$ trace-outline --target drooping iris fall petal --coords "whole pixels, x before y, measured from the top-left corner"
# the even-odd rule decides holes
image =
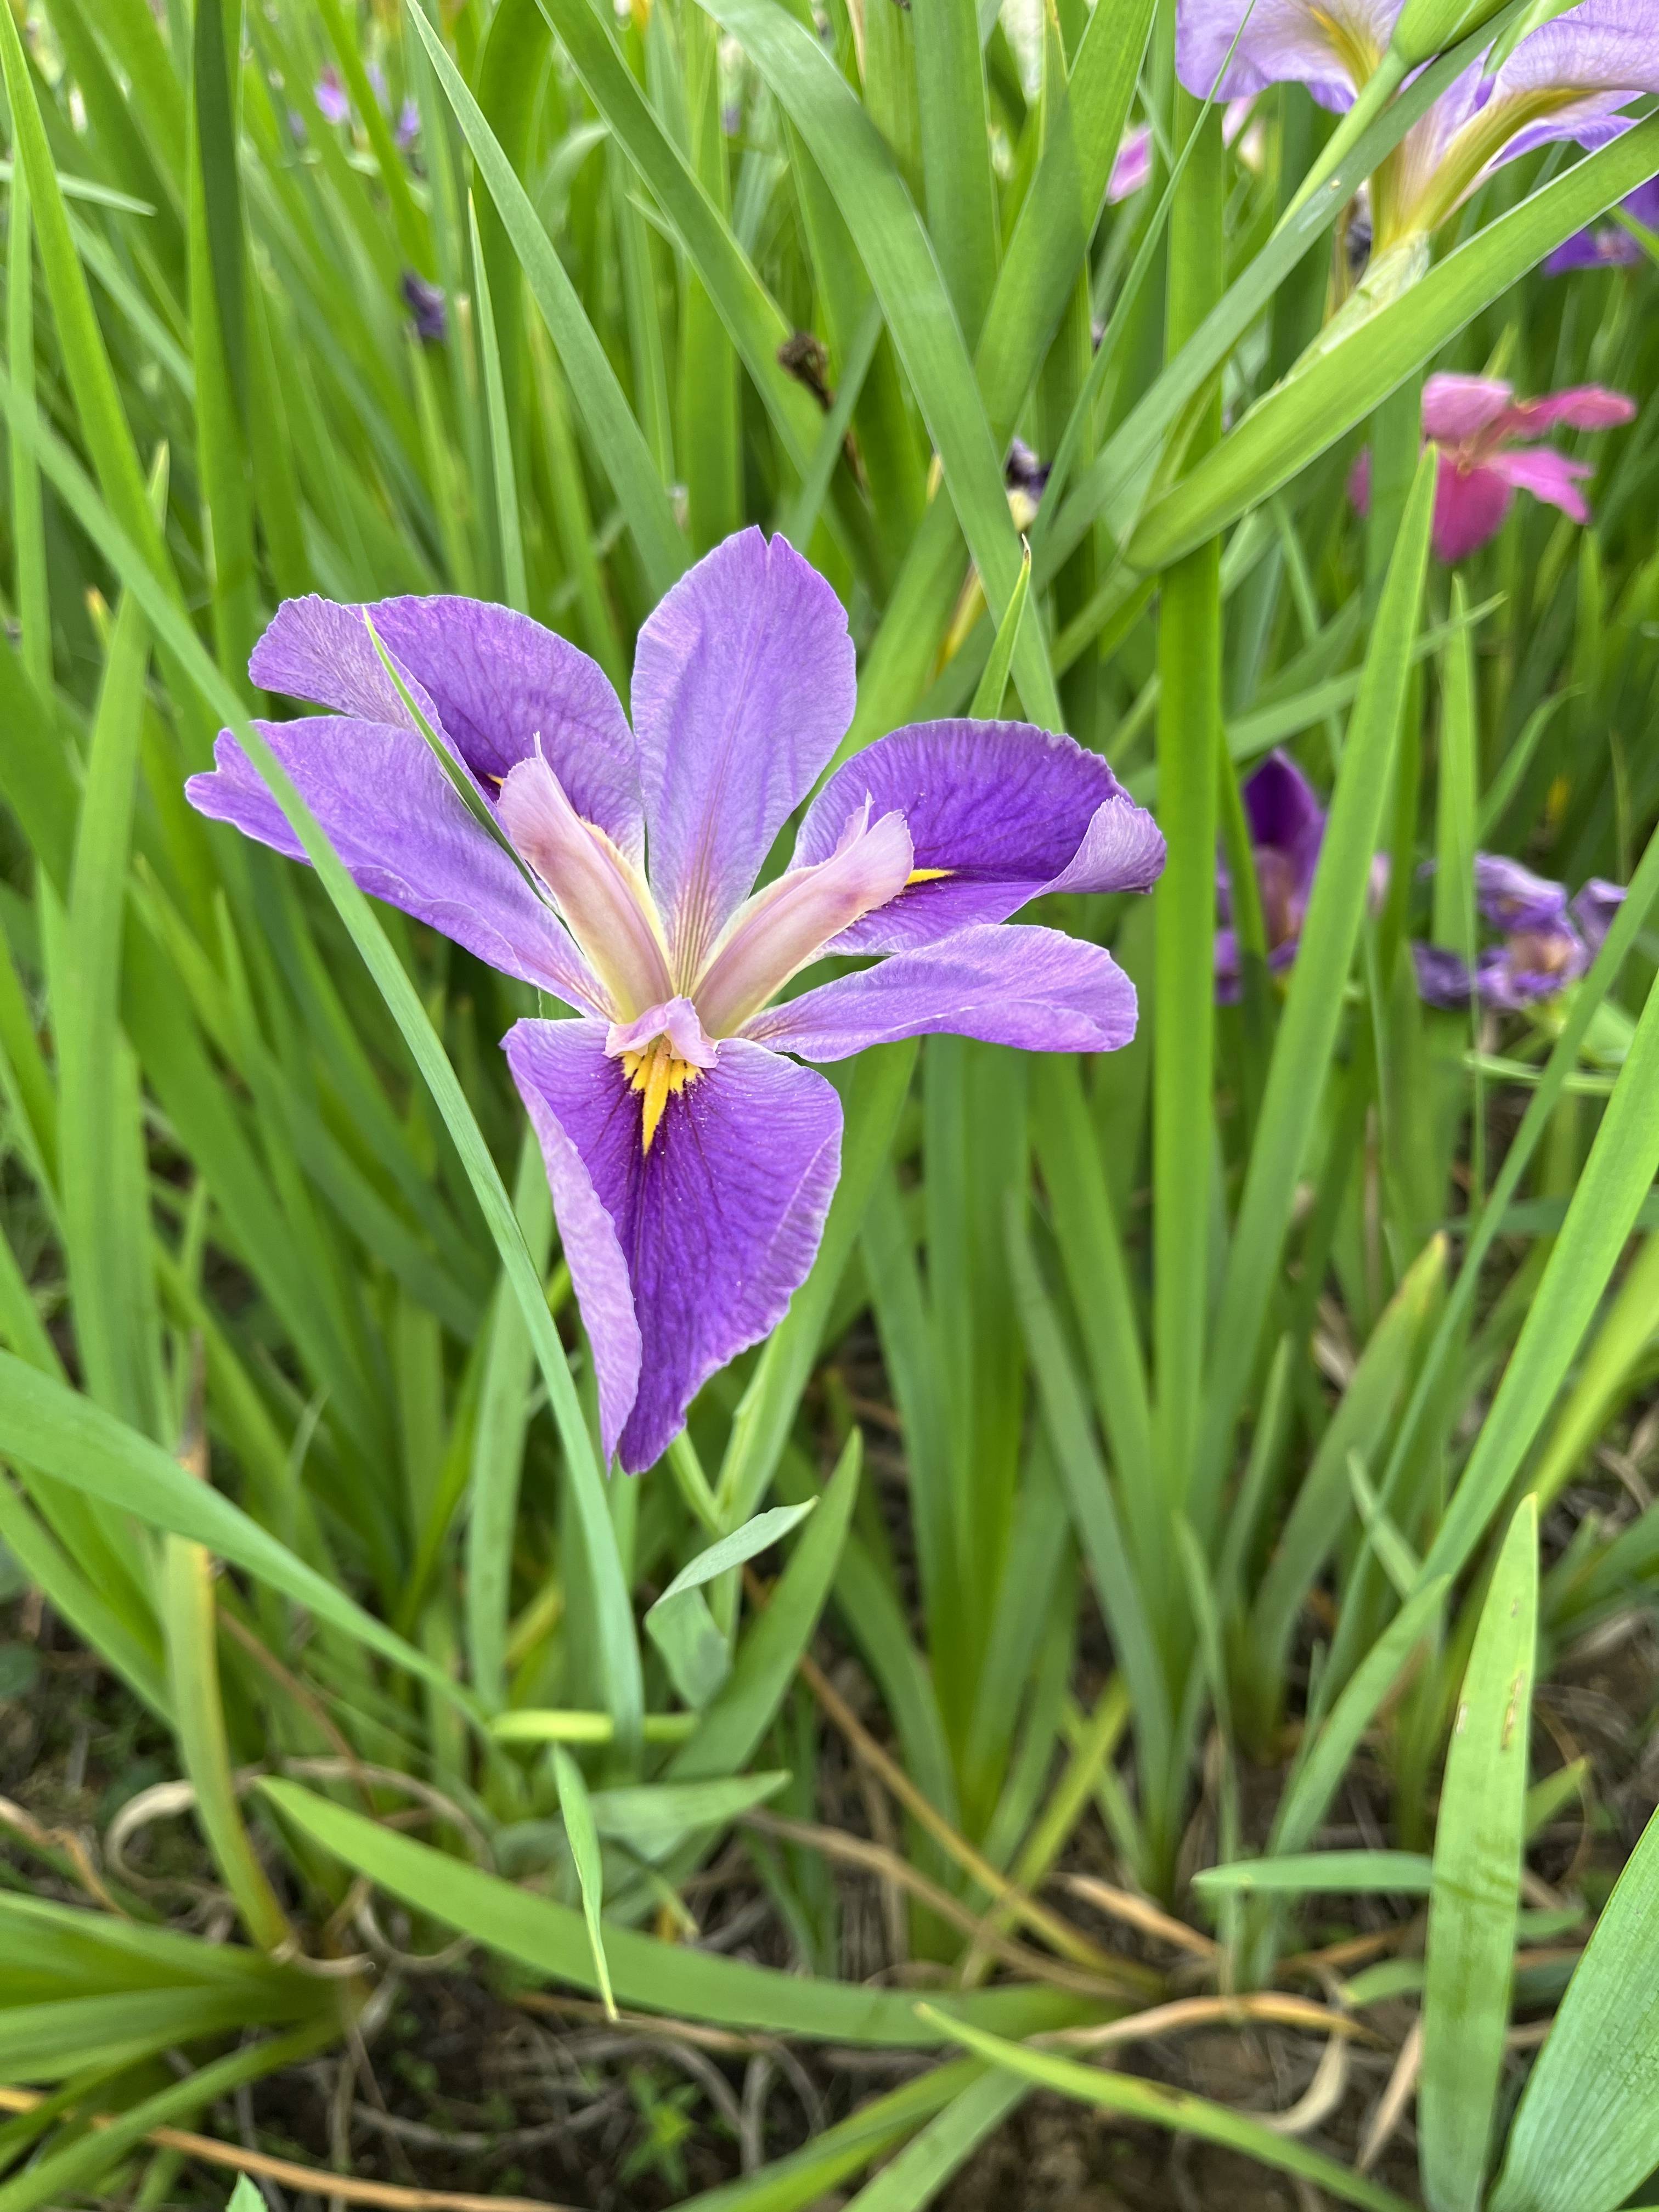
[[[544,1152],[570,1273],[587,1324],[599,1376],[603,1448],[631,1473],[652,1466],[682,1425],[691,1399],[708,1375],[769,1333],[810,1269],[838,1174],[842,1115],[836,1094],[824,1079],[740,1038],[720,1043],[716,1065],[684,1085],[646,1152],[639,1144],[639,1104],[598,1023],[520,1022],[505,1040],[510,1066]]]
[[[572,1007],[597,1011],[604,994],[552,909],[539,898],[511,858],[481,830],[422,738],[411,730],[350,717],[327,717],[257,724],[353,878],[364,890],[441,931],[494,968],[550,993]],[[234,736],[227,731],[216,740],[215,772],[190,778],[185,793],[197,809],[296,860],[307,856],[276,800]]]

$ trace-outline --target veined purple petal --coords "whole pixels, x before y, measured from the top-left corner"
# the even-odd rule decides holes
[[[562,925],[463,802],[422,738],[410,729],[341,715],[256,723],[361,889],[433,926],[495,968],[547,991],[574,1007],[600,1012],[605,997]],[[227,730],[216,741],[215,772],[191,777],[185,788],[191,805],[210,818],[225,821],[294,860],[307,857],[281,809],[234,737]]]
[[[599,1374],[603,1448],[632,1474],[651,1467],[683,1425],[689,1404],[706,1376],[773,1329],[811,1266],[839,1170],[842,1109],[825,1079],[739,1038],[721,1042],[715,1067],[697,1075],[669,1100],[648,1153],[641,1144],[641,1104],[596,1022],[520,1022],[505,1039],[508,1061],[543,1147],[560,1231]]]
[[[1100,1052],[1121,1048],[1134,1034],[1137,1008],[1133,985],[1103,948],[1043,928],[983,924],[815,988],[751,1019],[744,1034],[762,1044],[817,1061],[834,1061],[889,1040],[934,1033],[956,1034],[1029,1050]]]
[[[822,862],[792,870],[752,897],[732,918],[696,986],[696,1004],[711,1034],[718,1037],[735,1032],[798,972],[821,954],[825,945],[871,910],[884,905],[901,892],[911,870],[914,852],[904,817],[895,811],[871,824],[867,803],[851,817],[834,853]]]
[[[632,860],[642,857],[642,828],[635,741],[611,685],[596,663],[558,635],[507,608],[455,596],[389,599],[368,606],[377,635],[408,679],[416,701],[491,797],[511,769],[534,751],[536,740],[580,815],[599,824]],[[311,597],[284,602],[253,651],[249,673],[261,687],[390,723],[408,720],[362,621],[364,609]]]
[[[1495,927],[1508,932],[1548,930],[1565,922],[1568,909],[1566,891],[1562,884],[1540,877],[1510,856],[1481,853],[1474,857],[1476,903],[1482,916]]]
[[[1452,453],[1443,452],[1439,458],[1431,533],[1434,554],[1443,563],[1455,563],[1476,551],[1494,536],[1506,518],[1513,500],[1513,488],[1507,478],[1489,465],[1465,466]]]
[[[1626,888],[1601,878],[1593,878],[1588,880],[1571,901],[1570,910],[1592,957],[1599,952],[1615,915],[1626,896]]]
[[[775,836],[828,761],[851,720],[855,695],[854,653],[843,611],[831,587],[781,536],[769,541],[752,527],[724,542],[674,584],[641,629],[631,691],[649,847],[649,875],[683,982],[698,972],[722,927],[751,886]]]
[[[1650,0],[1583,0],[1522,40],[1497,75],[1492,98],[1555,91],[1659,93],[1659,49]]]
[[[878,741],[842,765],[815,799],[803,823],[792,863],[798,867],[829,856],[850,813],[867,797],[874,811],[902,812],[914,846],[913,880],[897,898],[846,931],[831,949],[848,953],[902,951],[933,943],[971,924],[1000,921],[1046,890],[1094,892],[1149,889],[1163,869],[1164,840],[1151,816],[1130,799],[1103,761],[1068,738],[1018,723],[955,720],[910,726]]]
[[[600,828],[580,816],[545,760],[537,755],[514,766],[501,785],[499,809],[501,823],[513,843],[541,878],[589,967],[605,986],[613,1011],[624,1020],[673,996],[666,946],[642,872]]]
[[[1196,96],[1230,99],[1285,81],[1304,82],[1322,105],[1340,110],[1350,106],[1358,85],[1371,74],[1389,44],[1402,0],[1334,0],[1328,7],[1307,0],[1181,0],[1176,16],[1176,69],[1183,86]]]

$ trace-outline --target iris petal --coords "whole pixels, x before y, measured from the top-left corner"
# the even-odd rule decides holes
[[[514,766],[501,786],[499,816],[508,837],[547,885],[568,927],[623,1020],[672,996],[666,950],[643,877],[599,826],[580,817],[545,761],[538,756]]]
[[[604,1448],[630,1473],[652,1466],[682,1425],[691,1400],[706,1376],[774,1328],[812,1264],[839,1170],[842,1113],[835,1091],[823,1078],[738,1038],[721,1043],[718,1064],[671,1100],[648,1155],[639,1143],[640,1107],[598,1021],[520,1022],[505,1040],[509,1064],[544,1151],[562,1241],[595,1358]]]

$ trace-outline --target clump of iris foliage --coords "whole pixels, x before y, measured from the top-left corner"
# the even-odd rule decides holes
[[[10,1562],[174,1746],[175,1774],[99,1851],[12,1812],[0,1920],[0,2212],[166,2191],[144,2140],[296,2063],[374,2040],[404,1971],[365,1899],[482,1973],[745,2034],[933,2054],[939,2063],[808,2137],[782,2132],[710,2205],[920,2207],[1036,2088],[1225,2146],[1357,2205],[1610,2212],[1659,2165],[1659,1844],[1638,1844],[1614,1893],[1540,1894],[1531,1839],[1598,1785],[1529,1724],[1533,1689],[1576,1643],[1652,1605],[1659,1522],[1579,1477],[1651,1377],[1659,1261],[1645,1206],[1659,1160],[1656,484],[1659,5],[1151,0],[1006,11],[963,0],[403,2],[39,0],[0,17],[7,117],[0,1028],[6,1170],[0,1261],[0,1534]],[[1218,2018],[1298,2027],[1328,2084],[1354,2037],[1390,2052],[1382,2140],[1414,2100],[1420,2195],[1382,2184],[1323,2092],[1286,2126],[1138,2077],[1136,2038]],[[878,1986],[845,1979],[823,1758],[850,1730],[912,1905]],[[681,1888],[734,1839],[784,1931],[772,1966],[700,1952]],[[137,1844],[186,1823],[221,1941],[167,1925]],[[1382,1846],[1321,1847],[1358,1761]],[[812,1657],[857,1670],[860,1718]]]

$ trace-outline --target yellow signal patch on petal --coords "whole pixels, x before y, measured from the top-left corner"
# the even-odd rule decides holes
[[[669,1098],[681,1091],[702,1072],[692,1064],[677,1057],[666,1036],[659,1036],[642,1051],[626,1051],[621,1056],[623,1073],[631,1090],[642,1095],[642,1150],[648,1153]]]
[[[957,872],[949,867],[921,867],[912,869],[906,878],[905,889],[915,884],[950,877]]]

